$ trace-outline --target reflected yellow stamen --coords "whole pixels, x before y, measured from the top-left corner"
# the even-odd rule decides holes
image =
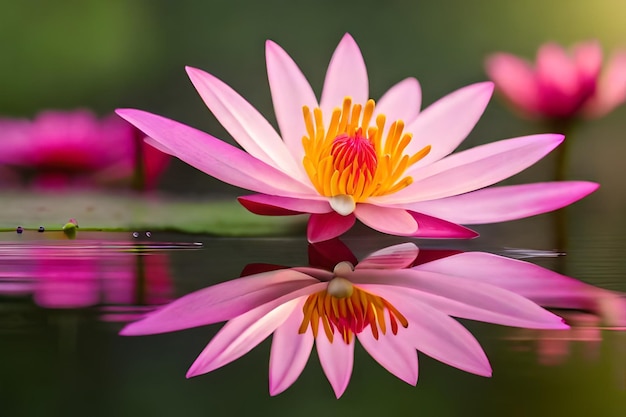
[[[318,107],[312,110],[304,105],[303,110],[306,132],[302,141],[305,153],[303,165],[316,190],[322,195],[328,197],[345,196],[355,203],[363,202],[370,197],[394,193],[412,184],[412,177],[403,175],[408,168],[426,156],[432,147],[427,146],[412,155],[404,154],[412,139],[412,134],[404,132],[404,122],[400,120],[393,121],[384,137],[386,117],[380,113],[374,121],[374,125],[370,126],[375,108],[374,100],[368,100],[365,105],[353,104],[351,97],[345,97],[341,108],[334,108],[326,131],[321,111]]]
[[[388,316],[392,334],[397,334],[399,322],[404,328],[408,327],[408,321],[396,308],[383,298],[356,287],[349,280],[339,277],[335,277],[329,283],[327,289],[311,295],[307,299],[303,307],[303,319],[299,329],[300,334],[305,333],[310,325],[314,336],[317,337],[321,323],[324,332],[329,341],[333,342],[336,330],[347,345],[351,342],[353,335],[361,333],[368,327],[377,341],[381,333],[385,335],[388,331],[385,319],[385,309]]]

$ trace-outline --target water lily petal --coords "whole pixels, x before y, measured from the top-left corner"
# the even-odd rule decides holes
[[[324,332],[319,332],[316,341],[316,347],[321,366],[327,378],[330,383],[337,398],[341,397],[348,385],[352,373],[354,358],[354,338],[348,345],[338,338],[332,344],[328,339]]]
[[[238,197],[238,201],[248,210],[255,214],[268,215],[292,215],[306,213],[327,213],[331,211],[330,205],[327,200],[300,198],[294,198],[275,196],[264,194],[256,194]]]
[[[447,258],[427,263],[415,268],[416,269],[465,278],[499,287],[521,295],[541,305],[556,308],[594,310],[602,296],[611,296],[615,293],[596,287],[528,262],[482,252],[467,252],[451,256]]]
[[[280,171],[251,156],[245,152],[210,135],[185,125],[163,117],[135,109],[117,109],[117,114],[141,130],[154,141],[158,142],[162,145],[159,149],[166,151],[202,171],[226,183],[251,190],[256,192],[279,195],[293,195],[306,194],[310,192],[309,186],[303,184]]]
[[[315,278],[319,281],[327,282],[331,280],[334,276],[334,275],[331,271],[327,270],[320,269],[312,267],[294,267],[292,269],[297,271]]]
[[[391,207],[382,207],[369,204],[358,204],[355,211],[355,216],[363,223],[372,228],[381,232],[391,234],[403,236],[410,236],[418,232],[418,224],[412,215],[403,209]]]
[[[302,137],[306,130],[302,110],[303,106],[307,106],[311,109],[318,107],[318,102],[310,85],[297,65],[292,59],[282,48],[272,41],[266,41],[266,63],[269,83],[275,114],[284,142],[296,161],[302,161],[304,150],[302,146]]]
[[[407,170],[408,176],[417,169],[439,160],[453,151],[464,140],[474,127],[483,113],[493,93],[493,82],[483,82],[464,87],[440,99],[422,111],[418,117],[411,124],[407,125],[405,131],[413,133],[413,139],[406,149],[407,154],[412,154],[431,144],[431,150],[424,158]]]
[[[277,328],[273,335],[270,355],[269,374],[269,387],[270,395],[277,395],[291,386],[301,374],[307,362],[311,352],[314,340],[310,327],[304,334],[299,334],[298,330],[301,324],[302,318],[301,314],[294,314],[302,309],[305,300],[303,297],[297,304],[293,312],[282,325]]]
[[[605,72],[601,76],[596,90],[596,94],[586,104],[583,110],[586,117],[600,117],[605,115],[626,100],[626,50],[621,50],[614,53],[607,64]]]
[[[472,230],[457,224],[435,217],[409,210],[408,212],[412,215],[417,222],[418,226],[418,231],[412,236],[427,238],[440,238],[463,239],[469,239],[477,237],[479,234]]]
[[[556,88],[558,92],[570,96],[575,96],[578,86],[578,74],[575,65],[566,52],[560,45],[551,42],[541,46],[537,53],[536,66],[536,75],[539,82],[545,88]]]
[[[457,223],[466,224],[475,224],[499,222],[523,218],[555,210],[573,203],[596,190],[600,186],[595,183],[580,181],[564,181],[562,182],[549,182],[497,187],[493,187],[447,198],[400,205],[405,208],[441,218]]]
[[[373,284],[393,286],[402,290],[410,288],[420,292],[412,294],[413,298],[437,308],[449,315],[512,326],[523,327],[560,329],[567,328],[561,318],[540,307],[533,302],[513,292],[480,281],[437,273],[425,270],[421,264],[410,270],[400,270],[385,274],[381,271],[371,270],[360,271],[351,278],[355,283],[364,284]]]
[[[412,385],[416,385],[418,378],[418,362],[417,353],[412,343],[405,337],[405,333],[410,330],[401,328],[395,336],[390,331],[385,335],[380,335],[376,340],[368,329],[358,334],[359,341],[368,353],[382,366],[391,373],[403,381]],[[387,322],[387,329],[392,328],[387,315],[384,320]]]
[[[417,246],[414,243],[408,242],[401,244],[395,245],[373,252],[356,265],[355,269],[401,269],[410,266],[417,257],[419,250]]]
[[[580,43],[574,47],[573,54],[575,64],[579,78],[579,83],[586,84],[594,86],[602,68],[602,49],[600,43],[596,40]]]
[[[353,214],[346,216],[339,215],[333,211],[332,212],[320,214],[311,214],[307,227],[307,238],[310,243],[320,242],[334,238],[342,234],[351,228],[355,222],[355,217]]]
[[[330,115],[335,107],[341,107],[345,97],[351,97],[354,103],[364,105],[369,97],[368,77],[366,67],[360,49],[350,34],[345,34],[333,54],[327,70],[320,102],[320,107],[324,115]]]
[[[384,114],[389,121],[402,120],[408,125],[413,122],[420,112],[421,101],[422,97],[420,84],[417,79],[411,77],[403,80],[391,87],[377,102],[374,114],[372,119],[375,120],[378,114]]]
[[[187,372],[187,378],[210,372],[231,362],[246,354],[265,339],[291,315],[300,300],[294,299],[269,309],[269,303],[246,313],[227,322],[200,354]]]
[[[188,294],[149,314],[141,320],[129,324],[119,333],[123,335],[140,335],[161,333],[196,327],[228,320],[266,303],[297,290],[316,284],[318,280],[295,270],[283,269],[263,273],[225,282]]]
[[[534,72],[532,67],[528,62],[510,54],[504,53],[497,53],[488,58],[486,64],[486,71],[490,79],[494,81],[499,91],[511,102],[516,106],[526,112],[532,114],[538,111],[539,101],[539,94]]]
[[[409,324],[404,336],[416,349],[439,361],[468,372],[483,376],[491,376],[491,368],[488,360],[481,346],[469,331],[454,319],[430,306],[417,300],[410,295],[404,294],[400,291],[393,291],[383,286],[369,285],[364,287],[369,291],[381,296],[394,305],[408,320]]]
[[[308,245],[308,251],[309,265],[330,271],[334,270],[334,267],[340,262],[349,262],[353,265],[357,264],[358,260],[350,249],[342,241],[337,238]],[[333,273],[330,273],[332,278]]]
[[[187,72],[193,84],[207,106],[222,125],[241,146],[252,156],[296,178],[306,184],[310,183],[300,163],[295,160],[278,134],[267,120],[246,100],[226,84],[214,76],[196,68],[187,67]]]
[[[491,185],[518,173],[538,161],[562,142],[564,137],[558,134],[541,134],[503,140],[475,147],[471,149],[457,153],[414,172],[412,184],[396,193],[369,199],[375,204],[399,204],[430,200],[452,196],[468,192]]]

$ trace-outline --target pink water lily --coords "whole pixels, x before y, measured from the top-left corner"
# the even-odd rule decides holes
[[[626,100],[626,50],[617,50],[603,68],[602,61],[602,50],[598,42],[591,41],[575,44],[569,53],[560,45],[553,43],[546,43],[539,48],[534,66],[527,61],[507,53],[495,53],[486,60],[486,70],[498,89],[513,106],[528,117],[553,119],[582,117],[587,118],[599,117],[608,113]]]
[[[343,394],[349,382],[353,366],[355,344],[357,339],[369,354],[388,371],[405,382],[416,385],[418,377],[418,358],[416,350],[454,367],[477,375],[491,376],[491,368],[485,353],[471,333],[451,316],[511,326],[550,329],[565,329],[569,327],[560,318],[520,295],[485,282],[489,277],[467,271],[462,277],[427,271],[428,262],[411,268],[418,254],[418,248],[413,243],[405,243],[380,250],[368,256],[354,267],[347,261],[337,263],[332,270],[310,267],[272,270],[229,281],[189,294],[121,330],[123,335],[143,335],[175,331],[223,321],[228,321],[197,358],[187,373],[188,378],[206,373],[226,365],[244,355],[273,333],[269,365],[269,389],[271,395],[279,394],[293,384],[302,372],[315,344],[320,363],[337,397]],[[446,264],[455,255],[436,261]]]
[[[35,184],[46,187],[76,185],[86,185],[120,183],[128,183],[136,172],[136,165],[140,159],[143,179],[145,188],[153,188],[167,166],[170,156],[159,151],[143,142],[143,134],[134,127],[113,114],[100,119],[89,110],[80,109],[69,111],[46,110],[39,113],[33,120],[5,118],[0,118],[0,165],[6,165],[33,177]]]
[[[407,236],[462,238],[476,237],[475,232],[459,225],[505,221],[542,213],[568,205],[597,189],[597,184],[585,182],[543,183],[482,189],[510,177],[533,164],[561,143],[563,136],[555,134],[532,135],[495,142],[448,156],[468,135],[483,112],[492,94],[493,84],[488,82],[474,84],[453,92],[420,112],[421,90],[416,78],[408,78],[393,86],[376,103],[369,98],[367,70],[359,48],[350,35],[345,35],[335,51],[329,65],[320,101],[294,61],[275,42],[266,42],[267,73],[280,135],[256,109],[229,86],[214,76],[195,68],[187,68],[189,77],[208,107],[245,152],[210,135],[166,118],[135,109],[119,109],[118,114],[146,133],[154,146],[225,182],[258,193],[238,198],[249,211],[265,215],[310,214],[307,233],[309,241],[316,242],[333,238],[350,229],[357,219],[379,232]]]

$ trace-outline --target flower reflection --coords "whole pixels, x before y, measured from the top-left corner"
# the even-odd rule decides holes
[[[470,319],[518,327],[553,329],[567,329],[562,319],[516,293],[489,283],[489,277],[468,267],[462,275],[431,270],[457,264],[456,258],[461,255],[470,262],[483,254],[460,254],[442,253],[446,257],[421,263],[418,248],[411,242],[375,251],[353,267],[354,257],[339,241],[330,241],[312,250],[314,266],[282,269],[274,265],[256,265],[246,269],[247,276],[212,286],[187,295],[127,326],[121,331],[122,335],[141,335],[168,332],[224,321],[228,321],[198,357],[186,374],[190,377],[209,372],[240,358],[273,333],[269,371],[270,395],[276,395],[291,386],[303,371],[314,344],[322,367],[337,397],[344,393],[352,373],[354,347],[357,339],[369,354],[386,369],[401,380],[414,385],[418,377],[417,350],[454,367],[483,376],[491,376],[491,367],[478,341],[454,317]],[[501,271],[496,267],[491,274],[499,275]]]
[[[421,266],[426,270],[463,277],[469,277],[479,274],[484,282],[515,292],[547,308],[556,309],[569,325],[571,329],[556,331],[545,329],[517,329],[508,337],[515,342],[515,347],[521,349],[535,343],[539,362],[545,365],[557,365],[563,363],[569,355],[572,343],[582,342],[585,359],[592,360],[598,357],[604,330],[626,331],[626,294],[603,289],[560,274],[530,263],[485,253],[461,253],[444,261],[437,261]]]
[[[19,119],[0,119],[0,163],[18,170],[27,178],[31,178],[34,184],[42,187],[88,186],[92,185],[136,182],[134,186],[144,188],[154,187],[158,178],[167,166],[169,156],[145,144],[141,132],[114,115],[99,119],[88,110],[61,111],[48,110],[40,113],[32,121]]]
[[[575,312],[560,312],[571,327],[567,330],[555,332],[546,330],[518,329],[506,338],[514,342],[516,350],[526,350],[529,344],[535,344],[539,363],[548,366],[562,365],[570,355],[573,342],[583,342],[583,357],[589,361],[599,358],[602,339],[601,326],[601,318],[595,314],[573,311]]]
[[[101,320],[128,321],[140,318],[148,311],[171,300],[172,292],[168,254],[154,251],[148,252],[127,242],[79,240],[71,241],[30,242],[26,245],[3,245],[1,254],[3,270],[0,274],[0,294],[6,296],[31,297],[36,305],[50,309],[73,309],[97,307]]]
[[[376,104],[369,97],[368,74],[360,49],[352,37],[346,34],[337,47],[330,62],[319,102],[307,80],[296,64],[280,46],[269,40],[266,44],[266,59],[270,89],[281,136],[252,105],[218,78],[196,68],[187,68],[189,77],[208,107],[246,153],[210,135],[169,119],[135,109],[118,109],[117,113],[146,133],[154,146],[225,182],[258,193],[239,198],[240,203],[254,213],[265,215],[310,214],[307,233],[310,243],[335,238],[350,229],[357,220],[380,232],[404,236],[470,238],[478,234],[459,225],[498,222],[526,217],[554,210],[573,203],[596,189],[596,184],[585,182],[544,183],[486,188],[516,174],[537,162],[562,142],[562,134],[546,134],[514,138],[484,145],[450,155],[471,131],[485,109],[493,91],[492,83],[479,83],[457,90],[420,112],[421,90],[416,78],[407,78],[389,89]]]
[[[466,252],[424,264],[419,267],[427,271],[464,278],[471,278],[476,275],[480,275],[483,282],[514,292],[531,300],[544,307],[559,309],[580,310],[590,312],[598,316],[601,320],[602,325],[611,327],[620,328],[626,327],[626,294],[611,291],[590,285],[580,281],[546,269],[531,263],[482,252]]]
[[[602,51],[600,46],[595,40],[574,45],[569,55],[559,44],[547,43],[539,48],[534,68],[530,63],[513,55],[505,53],[492,54],[488,59],[486,66],[489,75],[505,98],[526,117],[549,119],[591,118],[605,115],[626,100],[626,49],[615,52],[608,63],[602,69]]]

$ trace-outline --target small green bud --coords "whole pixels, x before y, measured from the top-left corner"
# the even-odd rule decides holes
[[[74,239],[76,237],[77,229],[78,227],[76,223],[70,221],[64,225],[62,229],[64,234],[70,239]]]

